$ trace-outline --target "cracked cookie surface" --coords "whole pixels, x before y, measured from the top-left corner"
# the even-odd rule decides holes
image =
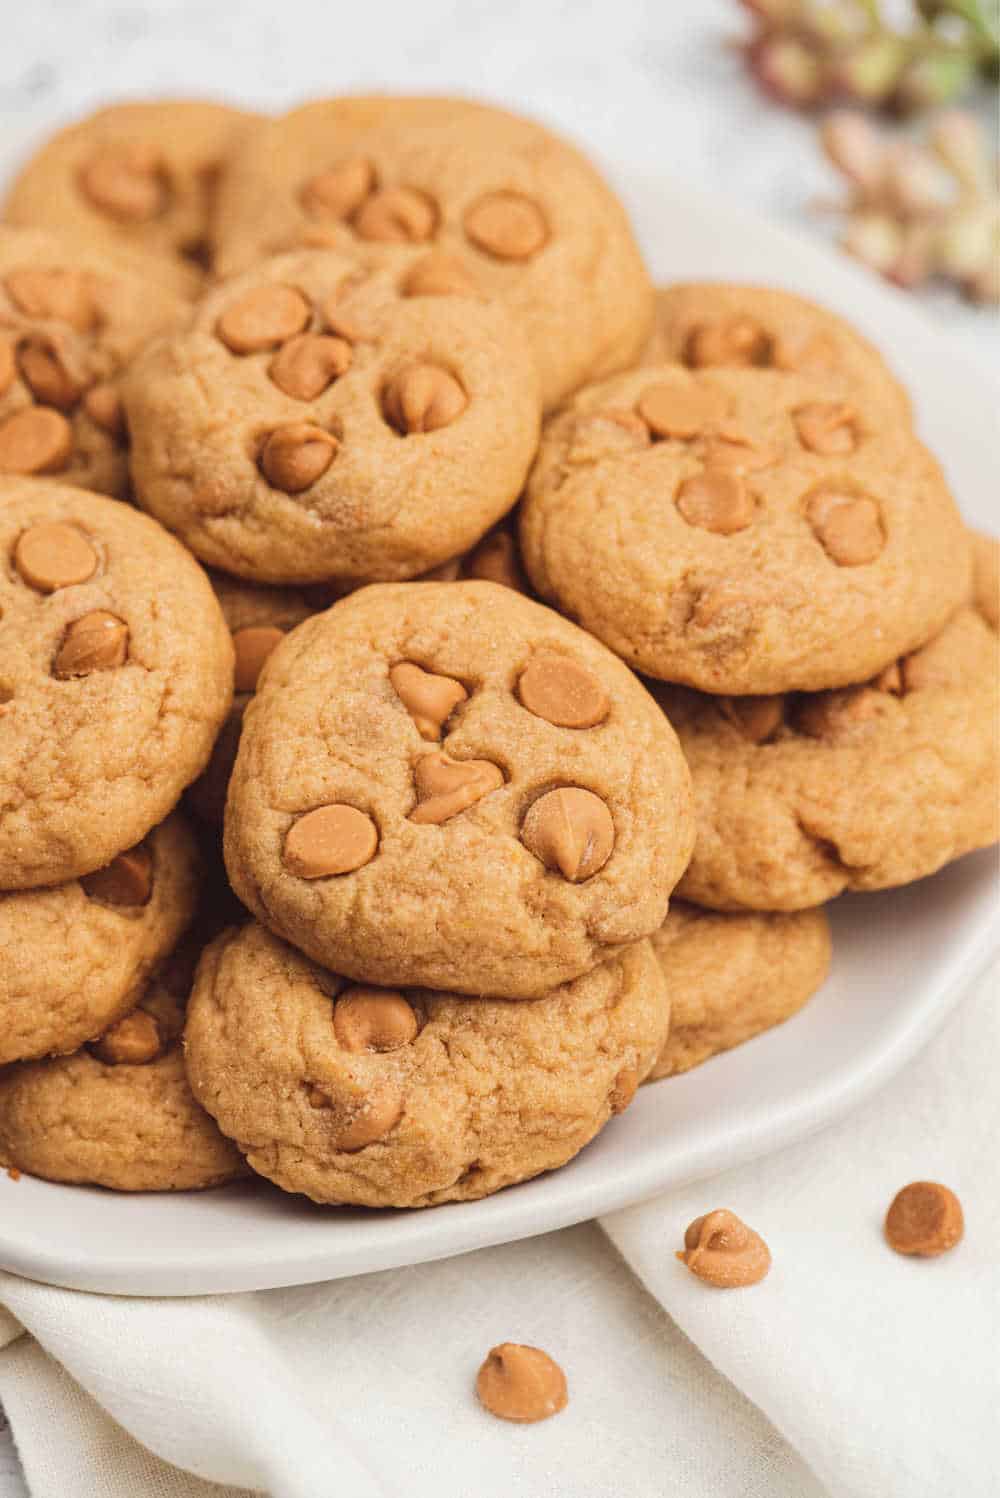
[[[384,984],[415,983],[456,991],[529,998],[585,972],[616,947],[650,934],[663,920],[669,895],[688,859],[693,835],[688,774],[671,729],[645,689],[610,652],[558,615],[496,583],[455,582],[366,588],[299,626],[271,655],[246,716],[225,819],[226,862],[235,891],[260,920],[321,962],[351,977]]]
[[[663,1044],[670,1018],[666,984],[648,943],[636,943],[584,976],[533,1001],[516,1003],[407,988],[404,992],[356,985],[314,964],[255,923],[219,938],[206,952],[199,967],[184,1036],[188,1071],[195,1094],[260,1175],[318,1202],[405,1207],[475,1199],[565,1163],[627,1106]]]
[[[753,693],[820,689],[864,680],[935,634],[967,596],[970,563],[967,536],[939,467],[906,426],[867,399],[845,398],[821,378],[760,368],[687,368],[666,364],[640,369],[583,390],[547,425],[521,510],[520,537],[526,570],[537,590],[646,674],[712,692]]]
[[[232,699],[234,647],[208,580],[189,553],[150,518],[113,500],[39,479],[0,480],[0,852],[0,890],[62,883],[98,869],[141,840],[172,809],[184,788],[203,769]]]

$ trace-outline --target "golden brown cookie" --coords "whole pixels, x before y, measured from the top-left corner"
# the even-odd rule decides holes
[[[177,325],[186,309],[183,301],[137,274],[134,267],[110,254],[38,231],[0,226],[0,475],[58,475],[60,481],[122,497],[128,490],[127,434],[116,382],[122,369],[146,340]]]
[[[348,252],[403,252],[414,296],[461,290],[499,300],[525,330],[539,366],[545,407],[551,408],[582,382],[626,367],[636,359],[648,335],[652,317],[652,290],[623,208],[596,170],[579,152],[532,121],[467,101],[403,98],[316,101],[254,130],[235,154],[220,189],[216,242],[218,269],[226,276],[272,254],[303,245],[332,245]]]
[[[358,582],[412,577],[471,547],[515,502],[536,448],[540,415],[537,380],[527,345],[503,308],[460,296],[404,297],[388,269],[370,272],[337,252],[306,251],[272,260],[209,294],[199,305],[190,331],[154,345],[133,365],[122,387],[133,441],[132,473],[139,500],[207,562],[233,573],[265,582]]]
[[[822,908],[786,914],[720,914],[675,900],[663,925],[650,939],[665,976],[672,1011],[669,1037],[646,1081],[680,1074],[778,1024],[797,1012],[825,981],[831,962],[831,940],[828,920]]]
[[[526,571],[539,593],[588,628],[631,664],[653,676],[718,693],[759,694],[793,689],[815,690],[862,681],[933,636],[968,595],[970,561],[966,532],[938,465],[899,419],[867,395],[844,400],[823,378],[756,368],[707,368],[694,371],[667,364],[631,372],[582,391],[547,426],[521,511],[520,536]]]
[[[0,1071],[0,1164],[49,1180],[73,1184],[93,1184],[120,1191],[158,1191],[200,1189],[218,1185],[247,1173],[239,1154],[194,1100],[185,1073],[181,1039],[196,950],[187,946],[165,962],[149,982],[137,1006],[92,1043],[69,1056],[16,1064]]]
[[[172,951],[193,917],[200,870],[196,844],[183,819],[173,814],[136,847],[118,856],[105,868],[63,885],[0,894],[0,1064],[75,1051],[132,1009],[153,968]]]
[[[1000,837],[998,790],[998,725],[1000,721],[997,638],[978,614],[966,607],[925,647],[901,659],[864,686],[824,693],[752,698],[711,698],[675,687],[656,691],[680,739],[694,782],[698,834],[693,858],[677,890],[684,897],[716,909],[795,910],[822,903],[846,889],[869,890],[909,883]]]
[[[564,1164],[595,1136],[612,1115],[626,1108],[664,1041],[669,1021],[666,985],[648,943],[635,944],[576,981],[533,1001],[518,1003],[408,989],[404,992],[354,985],[312,963],[255,923],[215,941],[200,963],[184,1035],[188,1072],[195,1095],[260,1175],[318,1202],[401,1208],[475,1199]]]
[[[186,785],[203,769],[232,699],[233,647],[222,613],[205,575],[188,553],[153,520],[116,501],[40,479],[0,480],[0,890],[61,883],[92,872],[140,841],[172,809]]]
[[[124,252],[134,258],[147,276],[176,293],[192,296],[200,287],[208,260],[208,242],[219,174],[225,159],[255,117],[216,103],[175,99],[112,105],[74,123],[50,138],[20,171],[3,206],[7,223],[59,232],[82,250]]]
[[[442,564],[421,576],[420,581],[447,581],[478,580],[496,582],[528,596],[530,589],[522,567],[513,516],[509,516],[484,536],[481,541],[467,553]]]
[[[260,919],[319,961],[359,981],[415,985],[528,999],[584,973],[617,947],[645,936],[662,923],[669,893],[688,860],[693,835],[687,770],[665,718],[633,675],[595,640],[543,607],[496,583],[460,582],[370,587],[299,626],[274,652],[247,713],[225,815],[226,862],[235,891]]]
[[[863,397],[907,424],[910,418],[909,397],[878,350],[849,323],[830,310],[784,289],[739,284],[692,282],[664,286],[656,290],[654,330],[641,361],[646,364],[681,363],[692,369],[719,368],[766,368],[776,372],[821,378],[854,401]]]

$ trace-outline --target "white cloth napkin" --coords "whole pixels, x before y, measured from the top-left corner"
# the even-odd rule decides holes
[[[609,1218],[602,1224],[624,1263],[593,1225],[429,1265],[300,1289],[185,1301],[132,1300],[61,1291],[0,1275],[0,1391],[35,1498],[199,1498],[261,1490],[282,1498],[511,1498],[658,1498],[737,1494],[750,1498],[986,1498],[996,1492],[1000,1325],[997,1260],[1000,1233],[997,969],[980,983],[925,1054],[851,1120],[777,1156]],[[497,1423],[478,1408],[471,1389],[476,1367],[490,1344],[506,1339],[538,1342],[564,1363],[572,1391],[568,1411],[538,1427]],[[775,1265],[763,1284],[741,1292],[714,1292],[693,1279],[672,1256],[689,1219],[721,1204],[745,1216],[769,1240]],[[966,1210],[967,1240],[940,1261],[910,1261],[894,1255],[881,1240],[881,1217],[896,1188],[913,1178],[941,1179],[958,1191]]]

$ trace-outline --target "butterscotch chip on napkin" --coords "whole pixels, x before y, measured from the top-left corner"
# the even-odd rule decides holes
[[[286,249],[314,244],[387,257],[404,271],[405,294],[419,300],[456,293],[497,300],[525,330],[540,371],[544,403],[550,409],[582,382],[627,367],[639,354],[651,326],[652,290],[624,209],[593,166],[579,152],[534,122],[469,101],[400,97],[316,101],[252,131],[234,157],[221,185],[216,234],[217,267],[226,276]]]
[[[218,603],[203,572],[185,549],[150,518],[114,500],[40,479],[0,480],[0,773],[0,890],[64,883],[103,868],[125,849],[133,848],[172,810],[185,786],[204,768],[233,696],[233,646]]]
[[[722,914],[674,900],[662,927],[650,938],[666,978],[672,1004],[671,1032],[647,1081],[680,1074],[778,1024],[797,1012],[824,982],[830,967],[831,939],[828,920],[822,908],[785,914],[742,913]]]
[[[687,769],[665,717],[632,673],[598,642],[549,610],[506,587],[484,581],[365,588],[303,623],[273,653],[247,712],[226,810],[226,862],[234,889],[259,919],[309,955],[357,981],[529,998],[572,979],[661,924],[670,892],[688,860],[693,835]]]
[[[492,1348],[479,1370],[476,1382],[476,1393],[483,1407],[499,1418],[519,1423],[533,1423],[548,1418],[564,1409],[568,1400],[567,1381],[562,1368],[544,1351],[535,1347],[507,1342]]]
[[[698,1278],[715,1288],[741,1288],[760,1282],[769,1272],[771,1261],[769,1248],[759,1234],[728,1209],[716,1209],[694,1220],[685,1231],[684,1248],[675,1255]]]
[[[389,989],[354,983],[319,967],[254,923],[222,936],[207,950],[198,969],[185,1035],[188,1074],[196,1096],[257,1171],[283,1188],[325,1203],[407,1207],[475,1199],[564,1164],[628,1104],[662,1046],[670,1020],[665,981],[647,942],[633,945],[579,979],[536,999],[518,1003],[409,988]]]

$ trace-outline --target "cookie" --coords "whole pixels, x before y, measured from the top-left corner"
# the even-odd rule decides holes
[[[739,284],[706,282],[669,284],[656,290],[654,328],[642,360],[644,364],[679,363],[691,369],[722,368],[766,368],[779,373],[801,374],[822,379],[842,397],[865,401],[885,410],[888,416],[908,424],[912,414],[908,394],[876,347],[837,314],[787,290]]]
[[[694,854],[677,894],[714,909],[795,910],[822,903],[847,889],[868,890],[904,884],[929,874],[962,855],[998,839],[998,724],[1000,720],[997,638],[979,614],[966,607],[928,645],[898,661],[867,685],[825,693],[753,698],[711,698],[681,689],[661,688],[658,694],[680,739],[693,777],[698,831]]]
[[[969,531],[973,557],[973,605],[994,631],[1000,630],[1000,542],[992,536],[981,532]]]
[[[73,1184],[93,1184],[120,1191],[165,1191],[208,1188],[248,1173],[239,1154],[195,1101],[186,1078],[181,1040],[196,951],[183,948],[151,978],[137,1006],[90,1045],[69,1056],[16,1064],[0,1072],[0,1164],[49,1180]]]
[[[409,984],[512,998],[530,998],[581,975],[620,946],[658,929],[671,891],[687,862],[693,835],[687,770],[667,721],[636,678],[600,644],[549,610],[496,583],[462,582],[369,587],[300,625],[272,654],[246,716],[226,812],[225,860],[234,890],[260,920],[320,962],[361,983]]]
[[[105,868],[63,885],[0,894],[0,1063],[73,1052],[131,1011],[153,968],[173,950],[194,915],[200,864],[194,839],[181,817],[173,814],[136,847],[118,856]]]
[[[487,533],[471,551],[440,565],[422,576],[420,581],[450,581],[481,580],[501,584],[523,594],[529,594],[529,586],[522,567],[516,535],[516,527],[511,516]]]
[[[201,289],[208,257],[208,240],[218,179],[223,162],[254,117],[219,104],[175,99],[113,105],[74,123],[48,140],[24,167],[10,189],[3,210],[7,223],[59,232],[83,251],[127,253],[151,281],[187,297]]]
[[[343,586],[413,577],[469,548],[515,503],[537,446],[540,412],[537,379],[528,347],[504,309],[461,296],[403,296],[389,270],[365,271],[357,262],[331,251],[308,251],[277,258],[218,288],[200,303],[189,331],[149,347],[129,370],[122,390],[133,442],[132,472],[139,500],[206,562],[242,577],[273,583],[335,582]]]
[[[269,255],[303,245],[331,245],[342,250],[402,254],[412,295],[460,290],[498,300],[526,332],[540,370],[544,404],[551,409],[582,382],[634,364],[652,324],[652,290],[625,212],[597,171],[581,154],[537,124],[495,109],[456,100],[386,98],[319,100],[254,130],[235,153],[220,189],[215,264],[227,276]]]
[[[116,386],[120,371],[146,341],[180,323],[185,303],[135,273],[112,256],[39,231],[0,226],[0,476],[58,474],[60,481],[120,497],[128,493],[127,431]]]
[[[205,574],[186,551],[151,519],[113,500],[36,478],[0,481],[0,890],[63,883],[102,868],[125,848],[134,847],[172,809],[187,784],[204,768],[233,696],[233,644]]]
[[[538,591],[648,675],[717,693],[750,694],[823,689],[865,680],[933,636],[967,597],[970,561],[965,530],[937,463],[896,416],[867,397],[843,399],[818,377],[754,368],[686,370],[676,364],[632,371],[581,392],[546,428],[521,512],[520,536],[526,571]]]
[[[826,980],[831,960],[831,938],[828,920],[822,908],[785,914],[718,914],[675,900],[662,927],[650,939],[666,980],[672,1010],[669,1036],[646,1081],[680,1074],[780,1023],[795,1014]]]
[[[534,1000],[520,1003],[408,989],[404,992],[354,985],[317,966],[253,922],[213,943],[199,966],[185,1033],[188,1072],[194,1094],[258,1172],[285,1189],[322,1202],[405,1208],[478,1198],[566,1163],[629,1103],[661,1047],[670,1021],[666,985],[648,942],[636,944],[572,983]]]

